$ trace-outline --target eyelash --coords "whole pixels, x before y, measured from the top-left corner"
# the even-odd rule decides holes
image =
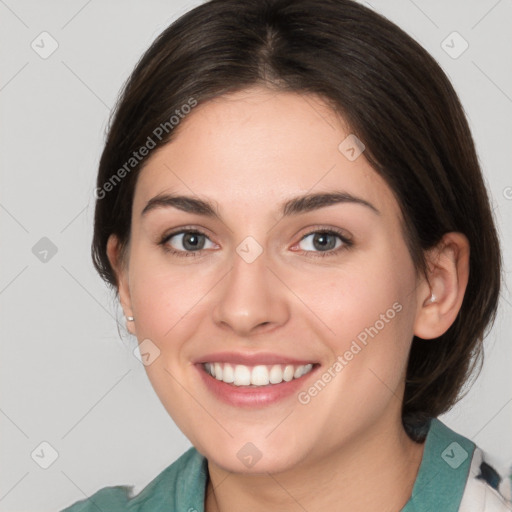
[[[313,258],[320,257],[329,257],[334,256],[341,252],[350,248],[353,246],[353,242],[349,239],[339,230],[332,228],[317,228],[314,230],[309,232],[302,237],[298,243],[313,234],[320,234],[335,235],[342,241],[343,245],[335,249],[331,249],[327,251],[297,251],[304,256]],[[181,234],[188,234],[201,235],[209,238],[206,234],[199,230],[198,229],[181,229],[164,235],[158,244],[162,246],[165,252],[178,257],[198,257],[205,249],[194,251],[180,251],[170,248],[167,244],[172,237]]]

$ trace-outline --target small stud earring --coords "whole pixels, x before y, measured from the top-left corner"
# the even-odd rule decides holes
[[[127,321],[132,322],[134,321],[134,317],[132,316],[128,316],[126,317]]]
[[[432,303],[436,302],[437,298],[436,298],[435,294],[432,293],[431,298],[430,296],[429,302]]]

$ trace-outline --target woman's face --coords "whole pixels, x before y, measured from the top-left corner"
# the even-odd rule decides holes
[[[152,154],[138,178],[132,212],[131,238],[120,282],[120,294],[126,312],[136,318],[131,328],[139,340],[147,374],[164,407],[197,449],[218,465],[232,472],[277,472],[316,461],[362,438],[399,425],[406,364],[419,304],[417,276],[402,233],[399,207],[387,184],[371,168],[350,132],[326,105],[315,96],[272,91],[256,87],[198,105],[182,122],[174,140]],[[207,373],[212,366],[218,378]]]

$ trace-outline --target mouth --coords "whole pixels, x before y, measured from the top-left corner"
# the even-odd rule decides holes
[[[247,387],[254,388],[278,385],[284,382],[288,382],[299,379],[312,371],[316,363],[298,364],[280,364],[266,365],[262,364],[252,365],[234,364],[226,362],[208,362],[202,363],[202,367],[206,373],[218,381],[238,387]]]
[[[305,359],[300,360],[281,355],[267,353],[251,354],[225,352],[212,354],[194,362],[204,388],[212,398],[230,406],[246,409],[259,409],[274,405],[282,404],[286,400],[292,400],[296,398],[301,389],[305,388],[321,366],[318,362]]]

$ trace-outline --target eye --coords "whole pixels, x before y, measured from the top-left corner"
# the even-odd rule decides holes
[[[347,236],[338,231],[331,228],[314,231],[304,236],[296,246],[299,247],[301,253],[307,256],[316,257],[332,256],[342,251],[351,247],[353,243]],[[179,257],[193,257],[197,256],[205,249],[215,248],[216,244],[211,241],[206,234],[195,229],[182,229],[172,233],[166,234],[159,243],[165,251]]]
[[[204,249],[210,248],[214,248],[215,244],[207,237],[207,235],[197,230],[182,230],[177,232],[171,233],[164,236],[160,243],[166,251],[179,256],[196,256],[195,252],[200,252]],[[208,241],[211,245],[207,246]]]
[[[352,246],[352,241],[340,232],[330,229],[332,230],[318,230],[305,235],[297,245],[301,248],[303,253],[308,256],[318,257],[331,256],[336,254]]]

